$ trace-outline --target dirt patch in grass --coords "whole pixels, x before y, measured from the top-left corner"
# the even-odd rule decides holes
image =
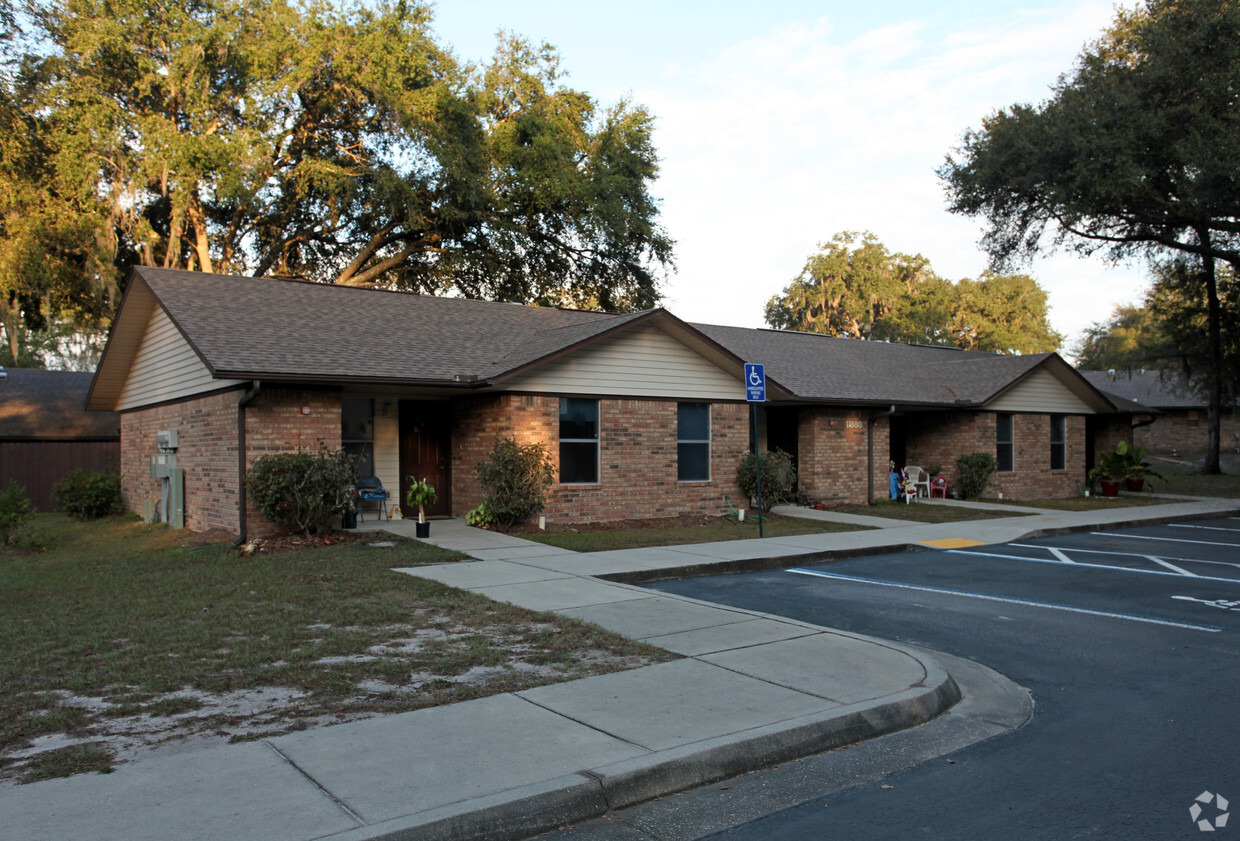
[[[673,656],[586,623],[506,605],[425,579],[395,572],[391,569],[451,561],[463,556],[416,541],[356,535],[320,546],[242,555],[230,544],[205,544],[189,534],[122,518],[81,525],[58,515],[41,515],[34,524],[42,551],[0,553],[0,785],[107,768],[138,755],[248,740],[387,713],[395,713],[660,662]]]
[[[589,552],[759,538],[759,529],[757,519],[751,514],[744,522],[738,523],[715,516],[687,515],[673,517],[634,519],[610,522],[566,525],[549,523],[545,531],[533,525],[518,525],[511,532],[524,538],[579,552]],[[866,527],[769,514],[762,530],[766,537],[861,530]]]

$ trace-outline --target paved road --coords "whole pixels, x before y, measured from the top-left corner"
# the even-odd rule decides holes
[[[920,645],[977,661],[999,671],[1032,691],[1038,709],[1024,728],[881,779],[830,793],[709,837],[723,839],[875,839],[908,838],[995,839],[1165,839],[1240,836],[1240,824],[1217,826],[1219,800],[1202,803],[1197,820],[1212,820],[1210,835],[1196,825],[1189,809],[1205,792],[1240,799],[1240,518],[1071,535],[968,550],[895,554],[764,573],[683,580],[651,585],[658,589]],[[682,828],[665,836],[653,824],[624,838],[696,837]]]

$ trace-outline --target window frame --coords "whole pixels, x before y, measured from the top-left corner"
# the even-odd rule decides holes
[[[1055,471],[1065,471],[1067,467],[1067,416],[1052,414],[1050,418],[1050,470]],[[1055,439],[1058,430],[1058,440]]]
[[[677,402],[677,482],[712,482],[712,433],[712,404],[708,402],[694,401]],[[706,438],[682,438],[682,424],[681,411],[689,407],[700,407],[705,409],[706,430]],[[683,473],[685,465],[682,455],[682,447],[698,447],[705,446],[705,476],[685,477]]]
[[[1015,415],[1011,413],[996,413],[995,451],[997,466],[997,472],[1010,473],[1015,471]],[[1008,437],[1005,439],[1001,437],[1006,422]],[[1007,466],[1005,469],[1003,455],[1005,448],[1007,456]]]
[[[357,458],[360,477],[375,476],[377,468],[375,462],[375,407],[376,403],[375,398],[349,395],[341,397],[341,449]],[[368,419],[363,421],[356,434],[346,428],[346,421],[351,418],[363,417]],[[368,411],[357,413],[346,411],[345,403],[367,404]]]
[[[559,466],[558,485],[586,486],[601,484],[601,410],[600,401],[596,398],[562,397],[559,400],[559,420],[558,439]],[[575,445],[592,444],[594,452],[593,469],[594,479],[579,481],[564,481],[564,444]],[[563,438],[563,429],[566,408],[570,405],[572,400],[581,403],[592,403],[594,407],[593,416],[594,436],[590,438]]]

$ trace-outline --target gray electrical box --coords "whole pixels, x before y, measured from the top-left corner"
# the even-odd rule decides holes
[[[176,453],[159,453],[150,457],[151,478],[169,478],[171,474],[170,471],[176,467]]]
[[[157,432],[156,439],[157,447],[162,451],[178,449],[178,436],[176,430],[165,430]]]

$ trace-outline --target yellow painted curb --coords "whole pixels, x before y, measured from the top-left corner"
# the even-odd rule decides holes
[[[921,544],[945,549],[954,548],[960,548],[985,545],[983,542],[964,538],[948,538],[935,540],[921,541]]]

